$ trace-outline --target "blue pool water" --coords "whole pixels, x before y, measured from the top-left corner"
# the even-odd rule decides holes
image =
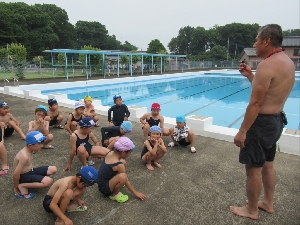
[[[102,85],[72,88],[61,90],[50,90],[42,91],[43,94],[57,93],[57,92],[67,94],[69,99],[74,100],[78,100],[83,99],[86,95],[90,95],[95,99],[100,99],[103,105],[109,106],[113,105],[113,95],[118,94],[122,95],[123,103],[129,106],[134,105],[150,107],[153,102],[157,102],[161,104],[161,114],[168,117],[175,117],[178,115],[196,115],[213,117],[213,124],[226,127],[239,128],[244,116],[245,110],[248,104],[251,90],[251,86],[248,80],[239,74],[215,74],[209,73],[209,74],[182,76],[184,77],[152,79],[133,82],[128,82],[120,84],[108,84]],[[299,129],[300,87],[300,80],[296,77],[296,82],[284,109],[287,115],[289,122],[286,127],[292,129]]]

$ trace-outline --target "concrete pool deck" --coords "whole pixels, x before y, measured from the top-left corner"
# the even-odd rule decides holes
[[[275,214],[269,214],[263,211],[259,211],[260,219],[255,221],[233,215],[229,210],[230,205],[244,205],[246,200],[245,191],[245,175],[244,166],[238,163],[238,156],[239,150],[233,143],[197,135],[196,142],[197,154],[191,154],[187,148],[176,147],[168,148],[168,152],[160,161],[164,168],[149,172],[139,159],[143,143],[141,124],[133,122],[134,126],[132,134],[127,135],[136,143],[137,149],[127,160],[128,164],[127,172],[130,180],[136,190],[145,193],[148,197],[148,201],[141,201],[137,199],[125,188],[121,191],[129,195],[129,201],[123,204],[112,201],[100,195],[96,186],[90,187],[82,198],[88,207],[87,212],[73,213],[66,214],[73,220],[75,225],[81,225],[150,224],[215,224],[280,225],[284,224],[295,225],[300,223],[300,175],[299,171],[300,163],[300,157],[280,152],[276,154],[275,167],[277,175],[277,182],[275,194]],[[20,149],[24,147],[24,143],[15,132],[11,137],[5,139],[5,144],[8,154],[8,159],[11,169],[8,175],[0,176],[0,224],[28,225],[50,225],[54,224],[55,217],[45,212],[42,206],[42,201],[48,189],[32,190],[36,195],[33,199],[29,200],[18,199],[13,196],[12,167],[13,158]],[[50,128],[50,132],[54,135],[53,144],[56,148],[52,150],[44,150],[34,155],[34,166],[47,165],[56,165],[59,171],[52,178],[56,180],[62,177],[76,174],[80,167],[79,159],[74,158],[71,172],[61,171],[67,164],[69,153],[69,136],[66,131]],[[10,107],[10,111],[21,123],[21,127],[24,132],[28,129],[28,122],[34,118],[34,110],[36,106],[45,102],[1,94],[1,101],[6,101]],[[107,116],[100,116],[100,123],[102,127],[107,124]],[[65,117],[73,110],[65,107],[60,107]],[[100,128],[94,128],[95,135],[100,139]],[[94,168],[99,169],[101,160],[97,160]],[[169,142],[169,137],[164,137],[165,144]]]
[[[79,90],[84,87],[107,84],[113,84],[117,85],[126,82],[142,81],[152,79],[157,79],[188,76],[196,74],[194,72],[189,72],[185,73],[178,73],[158,75],[138,76],[129,77],[92,80],[85,80],[74,82],[66,82],[56,83],[58,82],[50,83],[52,82],[17,86],[7,86],[0,88],[0,92],[11,95],[28,99],[32,99],[46,103],[49,98],[56,98],[61,106],[73,108],[76,101],[67,99],[67,94],[60,94],[59,91],[55,94],[42,95],[41,91],[44,90],[66,88],[78,87]],[[194,130],[195,134],[220,140],[224,140],[229,142],[233,142],[233,139],[238,130],[238,129],[213,125],[213,117],[203,117],[195,115],[187,117],[187,124]],[[296,131],[284,129],[281,137],[278,143],[278,148],[282,152],[300,156],[300,138],[299,131]],[[130,119],[133,121],[138,122],[140,117],[147,112],[147,107],[132,106],[128,105],[131,113]],[[101,115],[106,116],[109,108],[108,106],[103,106],[100,100],[93,100],[93,104],[95,105],[96,112]],[[165,117],[165,127],[169,128],[175,126],[175,118]],[[231,73],[232,70],[216,70],[218,71],[210,70],[212,71],[199,72],[200,74],[215,73]]]

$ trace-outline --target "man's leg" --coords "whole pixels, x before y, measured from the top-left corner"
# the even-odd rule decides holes
[[[274,213],[273,202],[274,193],[275,189],[276,181],[276,176],[274,168],[274,163],[272,162],[265,162],[262,171],[262,178],[264,190],[264,193],[263,200],[258,202],[258,208],[259,208],[269,213]]]
[[[245,165],[247,178],[246,183],[246,190],[247,194],[248,202],[247,206],[243,207],[230,206],[230,211],[236,215],[244,217],[247,217],[255,220],[258,219],[258,200],[259,196],[262,186],[261,175],[262,177],[262,167],[256,167]]]

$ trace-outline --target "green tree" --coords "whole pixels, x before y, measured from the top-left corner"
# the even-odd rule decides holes
[[[124,55],[121,55],[120,60],[121,65],[122,63],[122,69],[124,73],[124,68],[125,70],[124,65],[124,64],[128,64],[129,61],[128,56]]]
[[[213,60],[218,60],[218,61],[222,60],[226,60],[227,58],[227,48],[223,46],[221,46],[217,45],[213,47],[210,52],[211,55]]]
[[[78,21],[75,25],[76,34],[77,36],[76,47],[79,49],[83,47],[84,46],[94,46],[95,48],[104,49],[106,48],[106,44],[108,37],[108,31],[107,31],[105,26],[98,22]]]
[[[192,42],[192,36],[195,28],[194,28],[190,26],[185,26],[187,27],[180,28],[177,38],[177,43],[179,51],[179,54],[191,54],[190,47],[190,46]]]
[[[11,61],[11,63],[12,67],[16,69],[15,71],[15,75],[19,78],[18,79],[24,78],[24,68],[26,65],[26,57],[27,53],[26,48],[22,45],[13,43],[8,46],[8,50],[9,58]]]
[[[177,38],[175,37],[174,36],[168,44],[168,47],[171,53],[175,54],[179,54],[179,49],[177,41]]]
[[[148,53],[156,54],[160,51],[165,51],[166,53],[166,50],[162,43],[157,39],[152,40],[148,45],[147,52]]]
[[[196,27],[193,32],[192,35],[190,47],[190,54],[195,55],[196,55],[201,52],[203,52],[207,49],[205,49],[206,44],[207,46],[208,40],[205,28],[201,27]]]
[[[138,50],[138,47],[137,47],[133,45],[127,41],[125,41],[124,44],[123,44],[120,46],[120,50],[125,51],[132,51],[133,50],[134,51]]]
[[[35,57],[31,60],[36,64],[38,64],[38,74],[40,74],[40,71],[43,60],[44,62],[44,57],[42,56],[37,56]]]
[[[283,36],[300,36],[300,29],[288,29],[290,30],[283,31]]]
[[[138,55],[133,55],[132,58],[132,63],[135,64],[142,59],[140,58],[142,57],[136,56]],[[134,50],[132,51],[131,52],[131,53],[135,53],[138,52]]]

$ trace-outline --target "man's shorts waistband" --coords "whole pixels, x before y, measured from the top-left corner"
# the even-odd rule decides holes
[[[282,112],[278,113],[272,114],[258,114],[258,117],[263,117],[270,116],[279,117],[277,116],[282,116]]]

